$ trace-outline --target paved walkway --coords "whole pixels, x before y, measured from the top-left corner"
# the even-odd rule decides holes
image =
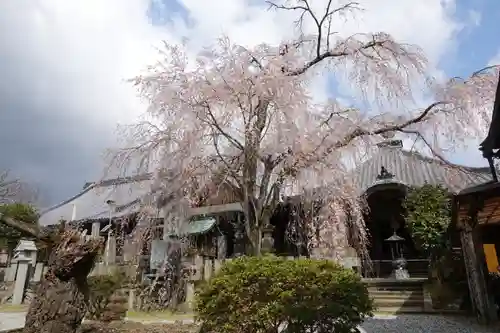
[[[500,332],[500,326],[492,327],[486,327],[478,325],[473,318],[430,315],[399,315],[395,316],[378,316],[367,320],[363,323],[362,327],[366,333],[496,333]]]
[[[461,317],[448,317],[429,315],[399,315],[397,316],[380,316],[366,320],[362,326],[361,333],[496,333],[500,332],[500,326],[492,327],[487,328],[477,325],[473,319]],[[0,331],[13,329],[23,327],[25,313],[8,312],[0,313]]]
[[[23,312],[0,312],[0,331],[15,329],[24,327],[25,317],[25,313]]]

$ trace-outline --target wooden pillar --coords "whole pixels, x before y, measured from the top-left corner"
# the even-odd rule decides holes
[[[479,250],[481,245],[476,236],[472,227],[468,226],[465,226],[460,233],[463,254],[471,300],[473,309],[480,323],[485,324],[491,323],[495,318],[495,313],[489,297],[486,282],[486,277],[484,273],[483,267],[482,257]]]

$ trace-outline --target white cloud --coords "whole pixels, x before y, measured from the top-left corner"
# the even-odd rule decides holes
[[[95,130],[106,132],[112,132],[117,122],[130,122],[139,110],[135,90],[124,80],[132,77],[152,61],[154,52],[152,46],[162,40],[175,38],[168,31],[155,28],[150,25],[146,16],[147,1],[92,0],[78,1],[50,0],[7,0],[0,3],[0,47],[6,54],[10,69],[18,74],[10,85],[14,85],[15,93],[20,93],[23,87],[31,86],[33,94],[27,98],[39,100],[40,110],[47,112],[55,112],[47,104],[52,103],[64,105],[64,112],[76,121],[85,123]],[[80,138],[84,143],[88,138]]]
[[[481,23],[482,17],[481,13],[476,10],[469,10],[468,15],[469,16],[468,18],[472,26],[479,26]]]
[[[29,86],[30,96],[18,97],[35,99],[40,107],[40,112],[59,112],[50,106],[57,103],[74,125],[95,133],[89,136],[81,136],[82,130],[77,132],[82,147],[91,142],[103,141],[103,145],[109,145],[117,123],[131,122],[144,108],[135,95],[134,89],[124,80],[137,74],[155,59],[154,45],[159,45],[161,40],[178,41],[183,37],[191,38],[190,45],[195,49],[211,42],[222,33],[229,35],[235,42],[250,45],[264,42],[275,43],[292,34],[292,13],[278,13],[269,10],[264,1],[234,0],[204,1],[200,0],[180,0],[176,7],[180,4],[185,8],[189,17],[189,24],[178,14],[167,13],[173,4],[166,3],[165,12],[172,16],[172,22],[164,26],[153,26],[147,16],[149,2],[144,0],[1,0],[0,5],[0,48],[9,62],[10,71],[16,73],[13,81],[0,83],[0,90],[11,95],[23,96],[23,89]],[[434,0],[371,0],[362,5],[367,10],[357,15],[359,20],[345,22],[339,19],[337,27],[341,33],[387,31],[403,42],[420,44],[434,66],[454,44],[457,31],[462,28],[454,18],[455,0],[438,1]],[[321,97],[328,95],[327,79],[323,78],[316,83],[315,89]],[[314,2],[320,6],[323,0]]]
[[[489,60],[488,65],[488,66],[495,65],[500,65],[500,49],[499,49],[496,55],[495,55]]]

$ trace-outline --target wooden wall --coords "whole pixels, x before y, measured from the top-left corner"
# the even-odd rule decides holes
[[[477,222],[479,225],[486,224],[500,224],[500,197],[491,198],[485,199],[483,204],[477,215]],[[470,214],[469,208],[471,204],[467,203],[461,203],[458,210],[458,216],[460,221],[464,221],[468,219]]]

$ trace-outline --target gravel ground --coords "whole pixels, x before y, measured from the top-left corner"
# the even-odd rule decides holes
[[[367,320],[363,323],[361,333],[500,333],[500,325],[493,327],[485,327],[477,325],[473,319],[462,317],[458,317],[431,315],[399,315],[395,316],[377,316]],[[25,313],[13,313],[5,312],[0,314],[0,331],[13,329],[23,327]]]
[[[500,326],[492,327],[486,327],[478,325],[474,319],[463,317],[457,317],[433,315],[399,315],[395,316],[378,316],[368,319],[363,323],[362,328],[367,333],[496,333],[500,332]]]

